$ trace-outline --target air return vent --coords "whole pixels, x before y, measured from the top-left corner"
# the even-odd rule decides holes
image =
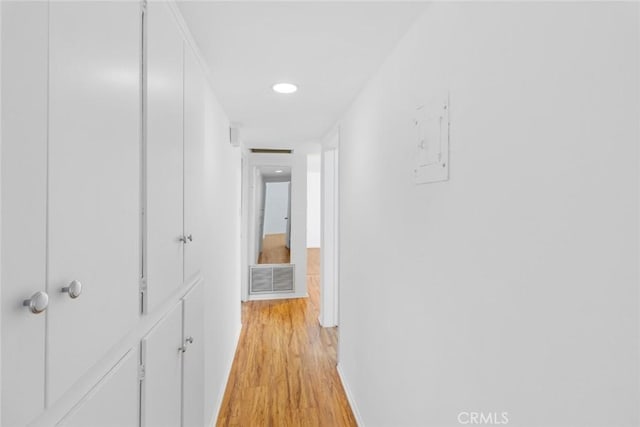
[[[294,150],[286,149],[260,149],[252,148],[251,151],[252,153],[263,154],[292,154]]]
[[[295,266],[292,264],[262,264],[250,266],[250,294],[257,294],[283,292],[294,292],[294,274]]]

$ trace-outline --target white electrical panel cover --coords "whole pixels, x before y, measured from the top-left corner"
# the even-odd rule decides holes
[[[416,184],[421,184],[445,181],[449,179],[449,107],[448,96],[442,96],[440,102],[433,102],[417,107],[413,119],[415,150],[414,180]]]

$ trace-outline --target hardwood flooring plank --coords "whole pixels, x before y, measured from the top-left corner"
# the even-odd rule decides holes
[[[307,281],[310,298],[246,302],[242,306],[243,328],[216,426],[267,426],[318,427],[322,426],[341,427],[357,426],[336,369],[337,328],[323,328],[318,324],[319,304],[319,249],[310,249],[308,256],[310,266]]]
[[[268,234],[264,236],[262,250],[258,258],[258,264],[290,264],[290,250],[286,246],[286,234],[282,234]]]

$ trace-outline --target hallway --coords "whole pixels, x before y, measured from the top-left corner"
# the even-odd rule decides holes
[[[504,427],[640,427],[640,1],[301,1],[143,0],[111,1],[0,0],[0,427],[306,427],[459,427],[463,425],[500,425]]]
[[[337,328],[321,328],[318,322],[319,304],[319,249],[308,249],[308,277],[309,298],[247,302],[242,305],[243,329],[217,423],[218,426],[356,426],[355,421],[336,370]]]
[[[286,247],[286,236],[285,232],[280,234],[268,234],[264,236],[262,251],[259,256],[258,260],[258,264],[286,264],[290,263],[290,249]]]

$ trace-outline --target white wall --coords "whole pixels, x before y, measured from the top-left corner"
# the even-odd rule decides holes
[[[307,247],[312,248],[319,248],[321,244],[321,157],[320,153],[314,153],[307,156]]]
[[[204,257],[205,301],[205,370],[204,374],[205,394],[205,419],[209,425],[214,425],[225,389],[228,376],[235,352],[241,326],[240,303],[240,150],[229,145],[228,140],[228,120],[213,94],[207,93],[207,135],[205,176],[206,176],[205,192],[207,196],[205,208],[206,244]]]
[[[288,214],[289,182],[267,182],[266,184],[264,225],[263,236],[267,234],[280,234],[286,233],[287,220],[285,219]]]
[[[636,426],[639,421],[638,234],[639,47],[638,3],[477,3],[432,3],[366,87],[342,121],[340,148],[340,369],[363,424],[369,426],[457,426],[460,411],[508,412],[509,426]],[[411,179],[416,148],[409,123],[415,107],[448,88],[451,101],[451,165],[449,182],[416,186]]]

